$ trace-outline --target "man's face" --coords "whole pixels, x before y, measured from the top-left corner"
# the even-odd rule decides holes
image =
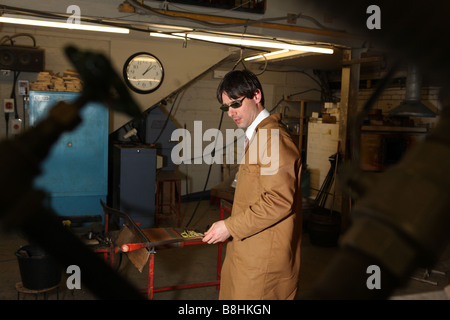
[[[241,107],[237,108],[232,108],[230,107],[227,113],[229,117],[233,119],[236,124],[238,128],[244,129],[248,128],[258,115],[263,109],[260,103],[261,95],[258,89],[252,99],[241,97],[237,99],[232,99],[228,97],[226,93],[222,93],[222,100],[223,104],[229,105],[233,102],[242,100]]]

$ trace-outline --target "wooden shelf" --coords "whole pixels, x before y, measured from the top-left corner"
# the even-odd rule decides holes
[[[411,127],[391,126],[378,126],[372,125],[370,126],[363,126],[361,127],[361,131],[368,131],[372,132],[376,131],[381,132],[399,132],[418,133],[425,133],[428,131],[427,128],[423,127]]]

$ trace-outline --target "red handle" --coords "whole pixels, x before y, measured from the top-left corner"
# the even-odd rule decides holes
[[[121,251],[124,252],[128,252],[144,248],[147,246],[143,243],[131,243],[129,244],[125,244],[121,246]]]

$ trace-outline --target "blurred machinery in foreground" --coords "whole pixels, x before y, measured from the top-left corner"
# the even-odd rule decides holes
[[[450,114],[449,81],[450,61],[441,46],[450,39],[446,14],[441,10],[449,5],[443,1],[432,1],[426,4],[403,1],[377,1],[381,14],[381,29],[370,30],[366,27],[367,9],[372,3],[365,1],[322,1],[320,9],[334,12],[354,30],[359,30],[368,47],[373,44],[389,53],[394,59],[407,64],[416,63],[422,71],[433,78],[441,89],[442,111],[437,125],[424,141],[406,153],[399,163],[389,168],[374,181],[368,181],[359,168],[357,153],[358,130],[349,131],[348,142],[353,149],[348,150],[345,160],[346,166],[340,173],[350,194],[358,194],[351,213],[351,225],[341,239],[339,252],[315,287],[310,298],[317,299],[386,299],[392,294],[393,290],[405,282],[416,267],[432,267],[449,241],[450,229],[450,199],[448,195],[450,188],[450,168],[447,163],[450,155]],[[370,288],[367,282],[371,275],[370,266],[379,267],[380,288]],[[389,81],[387,76],[361,111],[366,112]],[[361,125],[357,120],[353,127]]]
[[[62,266],[77,265],[83,273],[82,281],[99,299],[139,299],[143,298],[133,286],[119,276],[78,238],[64,227],[62,221],[48,203],[46,193],[34,188],[34,180],[41,172],[41,166],[54,144],[64,132],[74,130],[81,122],[80,111],[89,102],[99,102],[114,110],[124,112],[134,117],[140,117],[139,108],[134,102],[124,85],[111,66],[109,62],[103,55],[80,51],[73,47],[67,47],[66,54],[76,68],[84,82],[84,90],[76,100],[70,103],[62,101],[56,104],[49,112],[47,117],[38,123],[35,127],[12,139],[3,140],[0,144],[0,180],[10,182],[2,185],[0,196],[0,221],[5,229],[23,234],[28,240],[56,258]]]

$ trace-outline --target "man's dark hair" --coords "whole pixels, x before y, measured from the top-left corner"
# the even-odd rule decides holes
[[[248,70],[233,70],[226,74],[219,85],[217,91],[217,97],[218,101],[222,104],[222,94],[225,92],[227,96],[233,99],[237,99],[244,96],[250,99],[254,98],[255,92],[259,89],[261,92],[261,103],[264,107],[264,96],[263,92],[262,87],[256,75]]]

